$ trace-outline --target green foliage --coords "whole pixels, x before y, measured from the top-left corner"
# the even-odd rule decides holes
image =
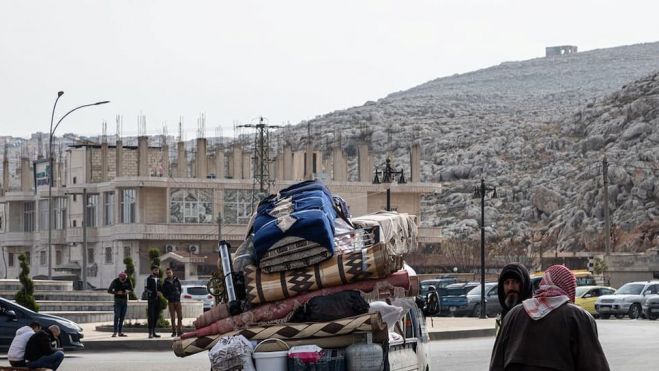
[[[38,312],[39,306],[36,302],[33,297],[34,289],[34,284],[32,280],[29,275],[30,271],[30,268],[28,264],[26,255],[22,253],[19,257],[21,271],[19,275],[19,279],[22,285],[22,287],[15,296],[15,299],[17,303],[27,308]]]
[[[599,275],[607,271],[608,270],[608,266],[604,260],[600,258],[596,258],[595,257],[594,262],[593,270],[595,274]]]
[[[137,300],[137,297],[134,292],[136,286],[135,271],[135,267],[133,261],[131,257],[126,257],[123,261],[126,267],[125,269],[125,273],[126,273],[129,281],[134,290],[129,293],[129,300]]]

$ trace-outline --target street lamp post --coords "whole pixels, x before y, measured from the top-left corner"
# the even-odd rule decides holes
[[[109,103],[111,101],[103,101],[79,106],[69,111],[58,120],[57,124],[53,128],[55,110],[58,100],[64,93],[63,91],[59,91],[52,110],[49,134],[48,157],[49,155],[49,178],[48,201],[48,278],[52,280],[52,221],[53,217],[52,206],[52,196],[53,174],[53,161],[52,142],[55,131],[62,121],[66,117],[73,112],[82,108]],[[85,284],[83,281],[83,288]]]
[[[481,202],[481,224],[480,222],[481,238],[480,266],[481,268],[481,288],[480,311],[479,319],[486,319],[486,314],[485,287],[485,218],[484,214],[485,206],[485,197],[487,193],[492,192],[492,198],[497,198],[496,187],[489,187],[485,185],[484,179],[481,179],[480,187],[475,187],[474,198],[480,198]]]
[[[382,171],[375,169],[375,175],[373,180],[373,184],[387,183],[391,184],[394,179],[395,175],[399,177],[398,182],[400,185],[406,183],[403,170],[395,170],[391,164],[391,159],[387,157],[384,168]],[[386,210],[391,212],[391,205],[390,184],[386,191]],[[382,176],[382,180],[380,180],[380,176]]]

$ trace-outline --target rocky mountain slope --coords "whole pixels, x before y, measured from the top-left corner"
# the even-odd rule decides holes
[[[485,225],[488,237],[503,249],[516,249],[520,255],[547,249],[574,251],[602,249],[601,236],[603,221],[601,161],[605,152],[609,154],[610,206],[617,249],[638,249],[632,236],[659,215],[656,203],[659,185],[653,175],[659,156],[657,145],[657,80],[655,72],[659,70],[659,42],[583,52],[572,55],[506,63],[474,72],[437,79],[365,105],[331,113],[301,124],[310,124],[320,145],[328,146],[337,131],[342,133],[342,145],[349,154],[354,154],[357,138],[365,136],[380,163],[388,150],[402,168],[408,169],[408,147],[414,139],[422,144],[422,179],[442,183],[442,191],[425,199],[422,223],[441,227],[446,239],[460,239],[477,236],[480,209],[477,200],[472,199],[473,190],[482,176],[489,185],[497,186],[499,198],[488,202]],[[295,146],[307,130],[291,130],[287,135]],[[356,177],[356,164],[350,162],[352,177]],[[646,240],[651,239],[646,230]]]

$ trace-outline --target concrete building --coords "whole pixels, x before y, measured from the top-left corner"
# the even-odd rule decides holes
[[[125,146],[120,139],[114,144],[84,144],[69,146],[62,161],[57,164],[53,190],[52,264],[54,278],[79,280],[83,262],[82,253],[87,254],[87,282],[96,287],[107,287],[113,278],[125,268],[124,257],[133,257],[138,275],[138,294],[144,277],[149,274],[148,251],[154,248],[160,250],[162,264],[173,267],[179,277],[185,279],[207,279],[216,269],[218,230],[216,219],[221,212],[223,219],[222,236],[236,248],[243,239],[252,210],[253,187],[251,155],[238,144],[208,150],[206,139],[198,140],[196,150],[187,153],[183,143],[177,143],[177,159],[170,159],[167,146],[150,146],[148,137],[139,137],[137,146]],[[347,182],[346,156],[339,148],[333,150],[334,159],[323,159],[320,151],[295,151],[285,146],[271,167],[275,181],[270,191],[273,193],[298,181],[316,176],[321,172],[330,176],[326,183],[333,193],[340,195],[347,201],[354,216],[385,209],[386,189],[391,186],[392,209],[421,216],[421,195],[438,190],[439,184],[420,183],[418,172],[420,163],[412,164],[413,173],[408,184],[372,184],[368,146],[363,144],[359,149],[360,182]],[[20,271],[18,256],[22,253],[29,254],[32,276],[44,277],[48,276],[48,180],[35,187],[30,159],[25,158],[20,167],[21,185],[12,187],[4,180],[0,197],[0,243],[6,264],[4,276],[15,279]],[[439,228],[421,228],[419,234],[420,243],[434,243],[440,240]],[[420,162],[419,150],[416,146],[410,159]],[[87,216],[86,234],[83,228],[83,213],[86,209]]]

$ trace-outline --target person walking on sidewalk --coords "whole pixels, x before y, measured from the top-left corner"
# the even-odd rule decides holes
[[[149,338],[159,338],[161,335],[156,334],[156,330],[158,319],[160,312],[160,295],[162,295],[162,288],[159,276],[159,265],[152,265],[151,268],[152,274],[147,277],[145,281],[145,295],[147,302],[147,314],[148,320]]]
[[[127,336],[122,332],[124,319],[126,314],[129,294],[133,289],[131,282],[127,278],[127,273],[121,272],[111,283],[108,290],[109,293],[114,295],[114,316],[113,333],[112,337],[120,336],[121,337]]]
[[[8,350],[7,355],[8,360],[11,366],[16,367],[26,367],[25,354],[26,346],[30,338],[37,332],[41,331],[41,325],[37,322],[33,322],[28,326],[23,326],[17,330]]]
[[[578,370],[609,371],[609,366],[598,338],[596,323],[590,314],[574,304],[576,285],[576,278],[569,269],[561,265],[553,265],[545,271],[539,287],[534,296],[511,309],[504,318],[501,330],[495,341],[489,371],[550,370]]]
[[[500,329],[502,320],[512,308],[523,301],[532,297],[532,286],[528,270],[522,265],[518,263],[511,263],[503,267],[499,277],[497,289],[498,293],[498,298],[502,311],[496,321],[496,328]]]
[[[52,346],[59,343],[60,328],[56,325],[52,325],[45,329],[43,329],[31,336],[26,345],[25,354],[26,366],[31,369],[36,368],[47,368],[56,371],[64,359],[64,353],[59,349],[59,345]]]
[[[173,274],[173,271],[169,266],[166,270],[166,277],[163,283],[162,288],[163,295],[168,301],[168,307],[170,315],[172,331],[171,337],[181,336],[182,332],[182,308],[180,300],[182,289],[179,279]],[[176,324],[175,319],[179,319]]]

